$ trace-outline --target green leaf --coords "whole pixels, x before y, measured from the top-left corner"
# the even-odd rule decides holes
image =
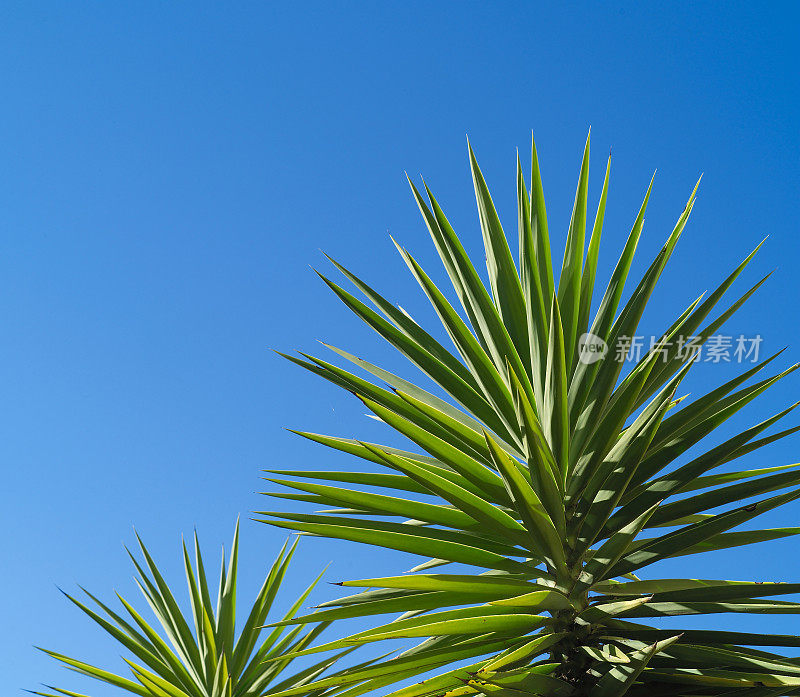
[[[526,355],[528,351],[527,315],[519,276],[505,235],[485,181],[476,161],[472,148],[468,143],[468,148],[473,181],[486,254],[486,261],[494,302],[519,354]]]
[[[564,340],[565,363],[570,373],[576,353],[577,334],[581,304],[581,285],[583,270],[588,184],[590,132],[586,140],[578,183],[559,281],[557,297],[562,319]]]
[[[654,174],[642,203],[620,258],[614,270],[591,327],[590,333],[606,341],[610,338],[610,332],[632,262],[644,222],[644,215],[652,189]],[[584,408],[586,400],[600,366],[596,363],[578,363],[569,388],[570,419],[573,427]]]
[[[528,547],[537,556],[544,556],[549,559],[552,567],[563,573],[567,572],[563,541],[548,513],[533,489],[523,475],[519,464],[505,453],[491,438],[488,433],[484,434],[494,462],[507,487],[515,508],[525,522],[527,530],[536,544],[533,548],[528,543]]]
[[[560,271],[553,270],[542,183],[534,144],[529,192],[518,155],[516,165],[516,204],[519,256],[516,264],[492,198],[471,149],[469,153],[488,272],[488,286],[428,186],[411,189],[458,301],[443,291],[401,245],[397,247],[457,349],[451,353],[404,311],[335,261],[375,310],[329,281],[325,281],[359,318],[419,367],[434,384],[425,388],[341,349],[332,349],[356,368],[344,369],[311,356],[291,360],[360,398],[379,422],[415,443],[421,454],[353,439],[302,433],[306,437],[372,464],[358,472],[328,470],[323,463],[286,480],[287,472],[273,472],[292,492],[269,495],[326,509],[312,513],[261,513],[268,523],[308,535],[344,539],[418,555],[421,563],[404,575],[342,582],[364,590],[279,621],[254,659],[276,669],[290,660],[321,651],[340,652],[375,641],[418,638],[404,654],[323,678],[324,662],[307,667],[294,684],[281,679],[279,691],[311,697],[351,697],[390,692],[390,697],[524,697],[549,694],[648,697],[766,697],[800,690],[800,686],[761,688],[758,682],[800,677],[798,661],[750,646],[798,646],[797,637],[752,633],[662,627],[660,618],[720,613],[795,614],[800,604],[776,598],[797,593],[796,584],[640,578],[633,573],[658,561],[795,536],[800,527],[737,530],[755,516],[800,497],[798,466],[779,463],[722,467],[800,430],[799,426],[768,432],[792,407],[707,445],[700,443],[795,367],[763,379],[759,375],[778,353],[685,404],[674,392],[688,369],[702,367],[679,352],[682,337],[696,336],[701,345],[738,311],[767,278],[763,278],[712,314],[755,255],[751,253],[709,295],[664,288],[661,295],[683,310],[654,321],[665,328],[658,343],[628,371],[620,360],[579,361],[578,345],[587,329],[615,352],[635,335],[694,207],[699,181],[657,254],[635,284],[627,283],[652,190],[652,179],[603,295],[595,293],[611,165],[607,165],[587,249],[589,147],[587,139]],[[399,618],[321,646],[312,643],[314,630],[301,634],[285,627],[401,612]],[[226,655],[212,637],[200,640],[204,672],[220,674],[217,654]],[[273,675],[267,672],[232,697],[264,697]],[[159,589],[143,586],[159,617],[170,618]],[[198,573],[193,608],[207,595]],[[465,564],[450,575],[430,571],[445,564]],[[193,610],[195,628],[206,626],[206,614]],[[654,617],[655,628],[623,618]],[[433,678],[408,684],[428,670]]]
[[[656,504],[620,530],[611,535],[595,553],[585,566],[576,582],[574,593],[580,593],[591,587],[598,591],[597,582],[607,578],[609,574],[609,569],[613,568],[626,553],[634,540],[657,508],[659,504]],[[643,594],[648,591],[639,591]]]
[[[623,362],[612,360],[593,363],[591,372],[585,375],[578,369],[571,383],[588,384],[585,388],[579,386],[577,393],[570,396],[570,415],[575,430],[570,443],[570,452],[571,462],[576,462],[581,455],[598,418],[604,411],[619,377]],[[647,303],[663,270],[673,251],[688,220],[694,200],[694,191],[683,213],[679,218],[670,236],[650,266],[608,333],[607,344],[612,347],[617,346],[618,340],[635,336],[638,325]],[[592,331],[594,335],[605,337]]]
[[[435,493],[472,518],[477,522],[487,526],[490,532],[502,534],[519,544],[526,542],[525,529],[520,523],[507,513],[491,503],[450,481],[416,465],[412,461],[402,459],[387,453],[382,453],[383,457],[392,465],[428,488],[431,493]]]
[[[495,414],[501,418],[512,438],[516,435],[514,431],[513,405],[508,387],[499,370],[477,341],[457,312],[416,261],[407,251],[398,245],[398,250],[420,286],[426,294],[449,335],[479,386],[482,397],[496,410]],[[501,430],[501,435],[505,435],[507,431]],[[464,404],[468,409],[470,404]]]
[[[520,354],[500,316],[498,308],[494,305],[480,278],[453,229],[431,191],[425,187],[431,208],[427,207],[416,187],[408,180],[449,277],[480,343],[491,356],[495,365],[500,366],[509,361],[523,372],[520,356],[526,356],[526,349]]]
[[[647,665],[650,660],[658,653],[666,649],[679,639],[680,634],[655,643],[643,649],[632,652],[629,656],[629,663],[613,665],[590,692],[588,697],[620,697],[625,694]]]
[[[123,607],[132,620],[132,624],[91,594],[86,592],[99,610],[94,610],[68,595],[69,599],[95,622],[139,663],[122,656],[131,670],[131,679],[53,651],[44,651],[73,670],[119,688],[126,693],[149,697],[241,697],[254,694],[263,695],[264,691],[251,692],[250,687],[264,686],[283,672],[285,679],[292,679],[285,669],[289,662],[284,654],[303,649],[325,626],[320,624],[306,633],[302,625],[287,635],[288,642],[276,643],[284,628],[273,631],[265,640],[260,637],[267,615],[279,589],[294,550],[285,545],[272,565],[265,581],[236,636],[234,632],[237,605],[236,590],[239,545],[237,524],[232,547],[226,561],[224,553],[216,604],[212,602],[196,535],[194,564],[184,543],[181,550],[189,597],[185,615],[174,593],[142,541],[138,539],[144,562],[130,555],[139,575],[136,581],[161,626],[149,624],[132,603],[118,596]],[[313,584],[297,599],[287,615],[295,613],[313,588]],[[62,695],[81,695],[59,688],[50,688]],[[278,659],[281,663],[263,663],[267,654]],[[305,693],[309,697],[321,697],[309,688]],[[302,683],[302,671],[296,675],[296,685]],[[291,644],[293,635],[301,638]]]
[[[569,458],[569,427],[565,344],[561,317],[557,300],[554,295],[551,310],[546,375],[542,413],[542,420],[550,449],[554,456],[556,464],[561,473],[562,482],[566,481]]]
[[[604,180],[588,248],[581,283],[581,301],[576,335],[578,339],[584,333],[588,331],[588,325],[591,308],[599,254],[600,243],[607,199],[610,174],[611,158],[609,153]],[[577,352],[573,361],[573,372],[577,358]]]
[[[517,155],[517,200],[520,272],[523,295],[527,311],[527,325],[529,340],[529,353],[522,358],[528,361],[525,367],[530,379],[534,395],[530,400],[535,412],[543,402],[543,357],[547,352],[549,309],[551,292],[545,297],[544,279],[540,276],[541,270],[538,257],[537,241],[540,237],[538,216],[532,212],[532,203],[526,187],[521,162]],[[549,248],[547,252],[549,258]]]
[[[455,532],[447,533],[430,529],[418,529],[396,524],[391,527],[387,522],[379,525],[374,522],[366,523],[362,521],[319,516],[303,516],[307,519],[326,522],[312,522],[294,521],[299,515],[281,514],[270,514],[262,511],[260,515],[278,515],[291,518],[287,521],[273,520],[260,520],[270,525],[330,537],[379,546],[428,557],[432,555],[455,562],[490,568],[507,570],[513,572],[524,573],[526,568],[520,563],[484,548],[489,544],[477,537]]]
[[[690,525],[648,542],[645,546],[629,555],[616,565],[612,571],[613,575],[620,575],[637,569],[672,555],[676,551],[688,549],[693,545],[700,544],[718,534],[739,525],[756,516],[800,497],[800,488],[792,491],[730,511],[722,513],[702,522]]]

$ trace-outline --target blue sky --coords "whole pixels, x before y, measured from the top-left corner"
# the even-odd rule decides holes
[[[563,243],[585,132],[592,125],[591,201],[597,201],[607,151],[613,145],[613,166],[600,272],[607,275],[655,167],[658,172],[636,269],[640,271],[665,238],[701,171],[705,173],[694,215],[644,325],[655,332],[700,293],[714,285],[768,233],[771,237],[739,286],[777,267],[777,273],[730,325],[731,333],[762,334],[765,352],[790,344],[781,366],[799,360],[798,258],[800,103],[798,32],[800,8],[796,3],[554,3],[549,9],[532,3],[303,3],[5,2],[0,9],[0,205],[4,227],[0,241],[0,383],[5,406],[0,424],[0,523],[4,531],[2,672],[7,689],[55,682],[102,697],[114,691],[70,675],[31,647],[40,644],[119,667],[118,650],[55,589],[82,583],[107,598],[113,589],[135,594],[123,544],[132,544],[134,524],[178,584],[180,536],[197,527],[210,555],[229,538],[237,515],[272,506],[257,494],[261,467],[312,468],[346,464],[346,460],[282,431],[285,426],[350,436],[378,433],[346,395],[286,364],[269,349],[321,351],[319,338],[396,367],[402,364],[331,297],[308,266],[328,267],[320,248],[337,257],[420,317],[432,318],[387,236],[392,233],[433,269],[434,255],[403,176],[423,173],[471,250],[478,251],[479,234],[464,141],[468,133],[505,222],[514,230],[514,149],[528,155],[531,128],[536,133],[554,241]],[[662,567],[663,575],[799,578],[792,541]],[[407,569],[408,558],[349,545],[309,539],[298,553],[293,586],[331,560],[330,580]],[[283,539],[281,532],[246,521],[243,536],[244,595],[256,586]],[[798,379],[789,378],[725,427],[724,434],[760,420],[797,398]],[[692,379],[693,392],[732,376],[732,366],[703,366]],[[782,464],[797,461],[795,439],[774,446],[753,464]],[[796,504],[763,520],[769,525],[797,525]],[[799,633],[793,619],[770,618],[773,630]],[[760,627],[760,619],[738,618],[728,626]]]

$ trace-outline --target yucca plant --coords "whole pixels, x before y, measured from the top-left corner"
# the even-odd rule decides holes
[[[149,623],[132,604],[117,594],[123,610],[117,612],[87,591],[88,604],[70,595],[64,594],[129,652],[131,659],[125,658],[131,672],[130,679],[53,651],[45,651],[74,671],[142,697],[257,697],[290,688],[301,689],[301,694],[322,696],[327,690],[302,689],[335,663],[343,651],[290,675],[286,669],[293,660],[290,654],[307,648],[330,623],[311,619],[290,629],[284,625],[267,628],[268,616],[296,547],[284,545],[274,562],[241,628],[236,629],[239,528],[238,522],[226,567],[224,551],[215,605],[212,598],[196,533],[194,539],[194,564],[185,543],[183,547],[183,561],[189,593],[189,615],[185,614],[141,539],[137,538],[143,559],[139,561],[129,552],[138,575],[136,582],[158,624]],[[297,599],[281,619],[288,620],[294,617],[320,578],[316,578]],[[73,697],[87,697],[76,692],[47,686],[56,693]],[[58,697],[52,693],[36,691],[37,696]]]
[[[534,145],[529,190],[517,159],[518,258],[516,262],[471,147],[469,155],[488,270],[488,289],[431,191],[410,186],[461,307],[459,311],[405,248],[398,251],[438,315],[457,352],[451,352],[407,314],[344,266],[334,264],[375,309],[324,276],[323,280],[345,305],[431,379],[428,390],[340,349],[329,347],[358,369],[355,373],[309,354],[287,358],[354,394],[376,418],[415,444],[412,450],[302,431],[303,436],[389,470],[271,472],[272,480],[295,491],[271,495],[335,508],[314,513],[260,512],[264,523],[313,535],[348,540],[419,555],[429,559],[404,575],[343,581],[342,586],[370,589],[323,605],[313,618],[330,620],[396,612],[401,617],[300,654],[410,636],[425,639],[412,650],[340,679],[350,697],[444,666],[448,669],[420,683],[391,692],[394,697],[555,695],[562,696],[765,695],[800,693],[800,660],[752,647],[800,647],[799,636],[714,630],[668,629],[646,623],[647,618],[724,613],[800,614],[800,604],[773,598],[799,592],[800,583],[645,577],[656,561],[797,535],[800,528],[731,530],[800,496],[798,464],[741,471],[719,468],[800,428],[761,436],[796,404],[691,458],[686,452],[796,366],[749,384],[775,357],[770,357],[701,397],[680,404],[675,392],[703,346],[766,279],[762,279],[710,321],[706,319],[756,253],[750,253],[708,297],[692,301],[630,370],[611,353],[635,333],[648,302],[690,216],[697,186],[660,251],[633,288],[626,284],[642,229],[652,180],[604,293],[594,293],[609,179],[610,159],[586,247],[589,143],[587,138],[560,274],[553,271],[542,183]],[[601,340],[612,351],[599,361],[581,353],[589,341],[602,348]],[[431,568],[457,563],[453,573],[430,573]]]

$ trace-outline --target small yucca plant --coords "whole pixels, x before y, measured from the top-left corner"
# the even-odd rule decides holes
[[[426,639],[409,652],[339,679],[349,697],[437,668],[448,667],[433,678],[391,693],[394,697],[550,695],[608,697],[623,695],[773,695],[800,692],[800,660],[748,647],[800,647],[799,636],[713,630],[654,628],[642,619],[716,613],[800,613],[800,604],[771,598],[800,591],[800,584],[637,577],[661,559],[735,547],[797,534],[800,528],[729,531],[800,496],[798,465],[743,471],[721,471],[720,467],[798,429],[758,437],[792,410],[793,406],[692,458],[683,456],[717,427],[797,366],[745,386],[774,356],[691,402],[677,406],[676,390],[697,356],[680,345],[689,336],[699,348],[761,285],[763,278],[711,321],[705,320],[754,255],[753,251],[708,297],[695,300],[664,331],[660,341],[625,374],[620,359],[581,360],[586,332],[613,348],[636,333],[641,316],[690,215],[696,197],[693,191],[671,234],[623,305],[621,300],[644,221],[650,186],[604,294],[595,296],[595,278],[609,179],[608,167],[586,247],[589,143],[587,138],[560,275],[554,275],[539,165],[533,147],[530,191],[517,162],[519,268],[471,149],[469,153],[488,270],[488,290],[430,190],[426,199],[412,183],[413,194],[463,310],[461,315],[406,249],[399,252],[433,306],[458,353],[452,353],[408,315],[350,271],[333,262],[378,311],[323,276],[328,286],[356,315],[425,373],[446,399],[336,347],[338,355],[378,379],[377,383],[306,353],[289,359],[356,395],[377,418],[416,444],[414,452],[340,437],[301,433],[306,437],[390,470],[271,472],[317,482],[272,479],[296,491],[277,496],[337,509],[315,513],[262,512],[270,525],[417,554],[430,559],[405,575],[345,581],[342,585],[372,590],[325,604],[319,612],[292,622],[404,612],[399,619],[302,653],[412,636]],[[430,568],[452,563],[467,565],[450,574],[427,573]]]
[[[189,593],[190,617],[185,615],[145,546],[137,536],[143,558],[142,563],[130,554],[138,575],[136,582],[158,623],[150,624],[132,604],[117,594],[127,618],[84,590],[95,609],[71,596],[66,596],[130,653],[132,659],[124,658],[132,674],[130,679],[52,651],[45,651],[73,670],[119,688],[129,693],[146,697],[255,697],[290,688],[300,688],[303,694],[323,695],[325,690],[302,690],[336,661],[339,654],[292,674],[287,674],[286,668],[293,659],[287,655],[307,648],[329,623],[310,620],[288,630],[287,626],[265,628],[270,610],[282,583],[296,546],[284,546],[275,560],[240,630],[236,632],[238,549],[239,526],[238,522],[226,568],[224,551],[215,605],[212,598],[196,534],[194,540],[194,564],[184,543],[183,560]],[[289,620],[297,613],[316,583],[317,578],[297,599],[282,619]],[[75,692],[47,686],[59,695],[86,697]],[[53,693],[36,691],[37,696],[56,697]]]

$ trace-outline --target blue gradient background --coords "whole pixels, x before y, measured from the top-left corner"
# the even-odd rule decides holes
[[[117,647],[57,593],[81,582],[107,599],[113,589],[135,594],[123,544],[132,544],[134,523],[179,588],[179,539],[196,525],[212,559],[243,514],[242,599],[253,592],[285,535],[247,520],[250,511],[274,506],[257,494],[263,467],[319,468],[346,464],[348,459],[282,431],[283,426],[387,440],[347,395],[277,358],[269,349],[325,351],[315,341],[323,339],[395,368],[403,365],[324,290],[308,264],[329,268],[319,248],[341,259],[426,323],[434,318],[388,239],[390,231],[442,278],[403,175],[423,172],[470,249],[479,254],[479,233],[466,156],[465,134],[469,134],[508,229],[515,230],[514,148],[527,156],[530,130],[535,128],[555,247],[563,243],[586,129],[592,125],[593,153],[590,199],[595,206],[609,146],[614,154],[600,275],[604,281],[627,233],[653,169],[659,170],[634,272],[640,272],[661,245],[700,172],[706,172],[693,217],[642,327],[655,333],[702,291],[712,287],[767,234],[772,236],[737,288],[778,267],[778,272],[729,326],[730,333],[761,333],[765,352],[793,343],[780,365],[798,361],[799,53],[800,4],[794,3],[567,3],[551,10],[526,3],[305,3],[5,2],[0,7],[0,212],[0,387],[3,407],[0,428],[3,632],[0,666],[6,690],[52,682],[101,697],[116,691],[72,675],[32,648],[36,643],[120,668]],[[661,564],[659,574],[766,579],[800,578],[793,541]],[[330,560],[329,580],[401,571],[411,558],[343,543],[307,539],[291,574],[292,591]],[[764,418],[798,397],[798,381],[793,376],[724,426],[723,436]],[[794,617],[708,619],[720,626],[799,633]],[[702,366],[685,384],[694,394],[731,376],[736,366]],[[795,462],[797,440],[788,440],[749,460],[754,466]],[[799,524],[800,504],[761,518],[765,526]],[[325,585],[315,598],[331,597],[335,590]]]

